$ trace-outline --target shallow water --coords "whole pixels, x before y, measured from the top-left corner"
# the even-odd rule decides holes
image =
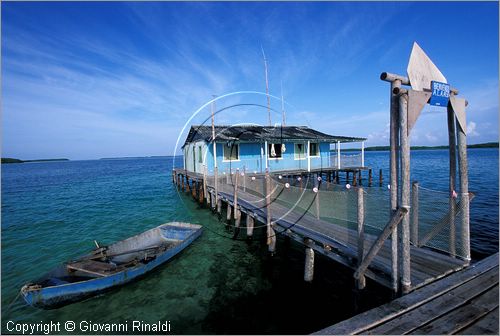
[[[304,252],[302,247],[281,237],[278,241],[277,254],[273,257],[268,256],[263,233],[258,231],[253,241],[231,240],[232,235],[209,210],[201,208],[186,195],[179,194],[171,183],[172,158],[56,162],[2,165],[2,332],[7,333],[6,324],[9,320],[23,322],[91,321],[95,323],[121,323],[134,320],[149,322],[170,321],[171,333],[310,333],[353,315],[355,310],[352,271],[316,255],[315,280],[310,284],[303,281]],[[176,220],[203,224],[205,231],[201,238],[166,265],[138,281],[94,298],[51,311],[34,309],[17,300],[9,307],[23,284],[36,278],[59,263],[93,249],[93,239],[106,244],[125,238],[160,224]],[[476,260],[498,251],[498,149],[469,149],[470,190],[477,194],[471,206],[472,254]],[[412,178],[427,188],[446,190],[448,180],[447,151],[412,151]],[[360,311],[390,300],[389,291],[369,281],[367,291],[357,304]],[[366,152],[366,163],[377,172],[382,167],[386,181],[388,176],[388,152]]]

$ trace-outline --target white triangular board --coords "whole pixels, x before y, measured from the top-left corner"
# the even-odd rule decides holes
[[[429,100],[431,96],[431,92],[426,92],[410,90],[408,92],[408,134],[410,133],[418,118],[423,108]]]
[[[439,81],[437,82],[447,83],[447,80],[437,67],[416,42],[414,42],[407,69],[407,73],[412,89],[418,91],[424,91],[424,89],[430,90],[431,86],[431,81]]]
[[[450,98],[451,105],[453,109],[458,121],[461,128],[464,134],[467,134],[466,121],[466,110],[465,112],[466,103],[465,99],[451,95]]]

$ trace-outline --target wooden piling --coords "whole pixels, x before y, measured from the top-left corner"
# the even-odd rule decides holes
[[[447,110],[448,135],[449,141],[449,222],[450,228],[449,245],[450,255],[455,256],[456,252],[456,247],[455,238],[456,234],[455,221],[455,217],[456,205],[455,198],[452,197],[453,193],[456,189],[457,160],[456,145],[455,114],[450,102],[448,105]]]
[[[372,186],[373,179],[372,175],[372,171],[371,167],[368,171],[368,185],[371,186]]]
[[[232,208],[229,202],[227,204],[227,214],[226,218],[227,222],[231,222],[230,221],[232,217]]]
[[[410,149],[408,127],[408,93],[404,93],[399,96],[400,114],[399,112],[400,128],[400,138],[401,160],[401,207],[408,208],[410,207]],[[405,213],[402,220],[401,231],[401,244],[402,250],[401,257],[401,288],[403,293],[405,294],[409,292],[411,288],[411,279],[410,274],[411,270],[410,261],[410,220],[409,213]]]
[[[237,212],[238,206],[238,188],[239,176],[239,172],[238,169],[235,173],[235,177],[234,182],[235,180],[234,187],[233,201],[234,207],[234,216],[235,222],[238,218],[238,210]]]
[[[222,201],[219,197],[219,199],[217,199],[217,212],[220,216],[222,209]]]
[[[306,246],[307,246],[305,250],[305,260],[304,277],[304,281],[308,282],[312,282],[313,281],[314,273],[314,250],[310,247],[313,243],[310,239],[306,239],[305,242]]]
[[[247,213],[246,220],[247,236],[250,237],[254,236],[253,235],[254,223],[254,218],[248,214]]]
[[[220,215],[221,212],[221,209],[219,205],[218,192],[218,168],[216,165],[214,168],[214,198],[215,198],[214,202],[217,206],[217,211]]]
[[[346,171],[346,183],[349,183],[349,173],[350,172]]]
[[[274,253],[275,249],[276,242],[276,238],[275,233],[272,227],[270,199],[271,195],[271,180],[268,168],[266,169],[265,178],[265,196],[266,194],[265,200],[266,204],[267,238],[267,243],[269,252]]]
[[[356,174],[355,170],[353,173],[352,186],[357,186],[357,181]]]
[[[471,260],[470,249],[469,205],[468,178],[467,146],[466,139],[466,135],[464,130],[462,130],[457,119],[456,123],[457,137],[459,170],[460,186],[460,194],[462,205],[461,219],[460,221],[461,225],[460,229],[461,233],[461,252],[467,262]]]
[[[362,185],[362,172],[360,169],[358,172],[358,180],[360,185]]]
[[[336,171],[336,175],[335,176],[336,180],[336,184],[340,184],[340,172],[338,171]]]
[[[357,209],[358,239],[358,243],[357,247],[358,251],[358,267],[360,267],[362,263],[364,255],[364,242],[365,244],[364,237],[364,190],[360,187],[357,191]],[[356,280],[356,284],[358,289],[363,289],[366,284],[365,276],[361,275],[359,279]]]
[[[419,184],[415,180],[412,184],[411,203],[411,241],[415,246],[419,246],[418,238],[419,228]]]
[[[382,186],[383,184],[383,173],[382,169],[379,169],[379,185]]]

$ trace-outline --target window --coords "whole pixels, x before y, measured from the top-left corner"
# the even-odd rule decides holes
[[[309,155],[312,156],[310,157],[319,156],[319,144],[317,143],[310,143],[309,148]]]
[[[282,158],[282,144],[268,144],[268,157],[271,158]]]
[[[306,158],[305,147],[306,147],[305,144],[301,143],[296,143],[294,146],[294,158],[297,160],[301,160]]]
[[[198,161],[199,163],[203,163],[202,148],[202,146],[198,146]]]
[[[237,144],[230,144],[229,147],[226,143],[223,147],[223,156],[224,154],[223,160],[226,161],[238,161],[239,159],[239,145]]]

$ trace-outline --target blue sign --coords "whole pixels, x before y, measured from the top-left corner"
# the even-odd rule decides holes
[[[447,106],[448,104],[449,99],[450,95],[450,85],[445,83],[435,81],[431,81],[431,85],[432,95],[430,99],[430,105],[439,106]]]

